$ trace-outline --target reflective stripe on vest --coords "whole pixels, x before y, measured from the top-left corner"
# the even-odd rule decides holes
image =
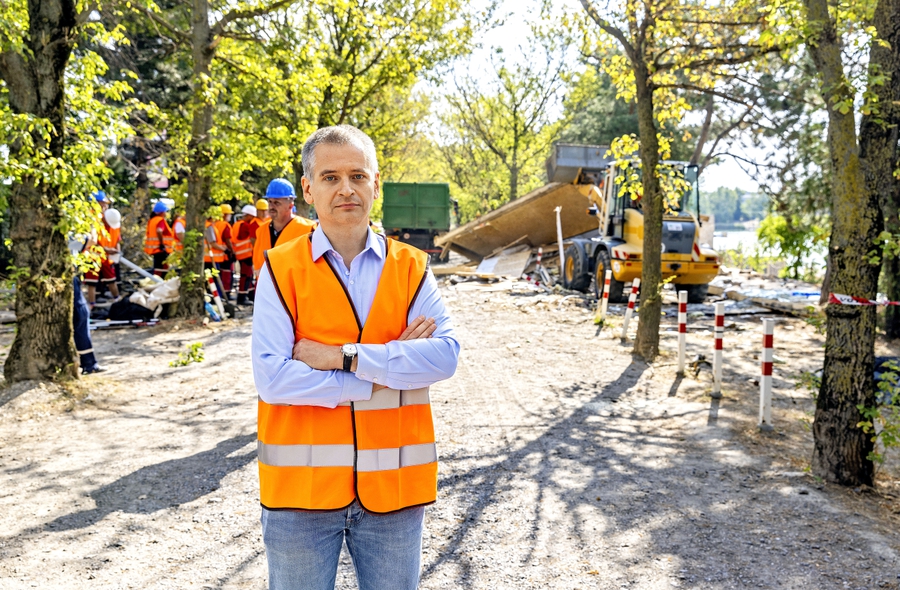
[[[250,237],[242,240],[238,238],[242,225],[245,224],[249,225],[245,220],[239,220],[232,226],[232,241],[234,248],[235,259],[242,260],[252,256],[253,252],[253,246]]]
[[[271,218],[259,224],[256,234],[256,241],[253,250],[253,268],[259,272],[265,260],[265,252],[272,248],[269,224],[273,223]],[[316,222],[296,215],[283,229],[278,239],[278,245],[282,245],[289,241],[306,234],[312,231],[316,226]]]
[[[144,245],[144,252],[151,256],[160,251],[160,241],[157,232],[157,228],[160,223],[164,224],[163,231],[163,237],[162,248],[167,253],[172,253],[172,232],[163,215],[156,215],[148,221]]]
[[[272,405],[260,399],[258,433],[261,504],[266,507],[324,510],[344,508],[356,498],[365,509],[379,514],[435,501],[437,490],[437,457],[428,388],[405,391],[383,388],[374,392],[369,400],[340,404],[332,409],[315,406]],[[309,338],[331,346],[351,342],[382,344],[397,339],[406,327],[408,315],[427,272],[427,256],[416,248],[389,240],[384,267],[365,326],[360,326],[350,298],[325,256],[313,262],[310,237],[280,244],[267,252],[269,272],[294,329],[294,339]]]

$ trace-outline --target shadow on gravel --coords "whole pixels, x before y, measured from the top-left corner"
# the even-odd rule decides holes
[[[567,418],[548,424],[544,434],[500,461],[453,476],[441,478],[438,485],[440,494],[451,495],[463,490],[475,493],[476,497],[468,511],[466,520],[455,529],[453,536],[437,559],[423,569],[421,579],[426,580],[445,562],[454,561],[460,569],[458,580],[459,587],[468,587],[466,580],[470,578],[472,565],[464,561],[456,561],[457,552],[472,529],[480,526],[480,520],[496,495],[513,489],[513,481],[527,474],[541,484],[533,506],[536,515],[532,522],[531,540],[537,539],[537,531],[541,523],[541,501],[548,485],[552,485],[554,468],[551,461],[542,461],[538,473],[532,473],[532,469],[527,465],[528,458],[536,453],[545,457],[563,442],[567,442],[578,448],[592,442],[591,437],[581,437],[581,428],[586,414],[584,409],[579,409]],[[642,363],[632,363],[616,380],[605,385],[600,391],[586,406],[603,401],[614,403],[623,392],[636,384],[647,367]],[[587,387],[595,389],[595,385],[575,383],[559,390],[560,397],[581,391]],[[576,504],[584,500],[580,493],[568,503]],[[453,463],[455,456],[442,456],[442,462]],[[524,561],[529,561],[535,548],[533,542]],[[561,496],[569,495],[564,491],[556,490]]]
[[[842,512],[840,505],[801,476],[771,472],[768,457],[752,455],[728,434],[717,400],[709,407],[677,414],[697,414],[697,419],[685,423],[652,407],[653,400],[639,392],[622,394],[637,383],[647,366],[634,361],[612,384],[574,383],[556,390],[561,399],[588,390],[596,393],[567,416],[545,419],[543,432],[520,448],[495,447],[495,453],[481,456],[480,466],[439,479],[440,495],[466,498],[465,514],[433,561],[425,564],[421,579],[437,578],[438,570],[455,572],[451,587],[468,588],[485,580],[488,564],[464,558],[469,547],[492,542],[491,523],[512,518],[525,527],[495,542],[511,544],[507,567],[544,566],[551,571],[555,568],[552,553],[548,557],[548,535],[565,534],[590,569],[602,570],[602,587],[646,583],[648,568],[655,568],[676,587],[712,588],[751,586],[803,589],[895,587],[897,552],[891,547],[898,537],[875,533],[880,528],[870,517]],[[466,452],[441,456],[447,466],[465,461]]]
[[[221,480],[228,474],[240,469],[256,458],[256,447],[245,453],[232,454],[256,440],[256,433],[233,437],[219,443],[215,448],[186,457],[143,467],[119,479],[99,488],[90,494],[95,503],[95,508],[63,515],[40,527],[26,530],[25,535],[38,532],[74,530],[92,526],[113,512],[120,511],[128,513],[144,514],[188,503],[219,488]]]

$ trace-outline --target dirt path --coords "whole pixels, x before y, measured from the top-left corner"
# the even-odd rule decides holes
[[[885,476],[878,493],[822,486],[803,472],[809,453],[810,396],[793,388],[796,375],[821,363],[821,338],[799,320],[780,320],[776,336],[775,433],[762,435],[755,428],[755,387],[758,317],[736,318],[728,330],[725,399],[711,403],[708,372],[677,380],[671,351],[652,366],[633,361],[628,348],[593,325],[581,298],[541,295],[465,283],[443,290],[458,325],[463,351],[457,376],[432,388],[442,464],[439,502],[428,510],[422,588],[871,588],[900,588],[900,537],[895,480]],[[248,363],[251,322],[240,321],[218,330],[180,326],[96,334],[95,347],[113,372],[66,392],[55,386],[16,386],[0,392],[0,588],[265,588],[265,561],[259,532],[255,451],[255,395]],[[167,366],[185,344],[203,340],[206,361],[180,368]],[[694,353],[710,349],[711,331],[693,330],[688,339]],[[339,574],[338,588],[356,587],[346,558]],[[674,348],[674,332],[665,332],[663,349]],[[707,319],[694,321],[694,328],[712,327]]]

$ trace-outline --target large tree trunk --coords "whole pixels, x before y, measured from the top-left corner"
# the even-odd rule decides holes
[[[888,73],[890,77],[884,88],[890,95],[880,96],[880,116],[890,128],[891,137],[887,139],[895,148],[893,153],[894,163],[897,159],[897,127],[900,123],[900,110],[897,105],[900,101],[900,12],[897,1],[890,1],[879,7],[878,20],[878,36],[889,43],[889,47],[879,47],[877,57],[882,72]],[[900,183],[890,182],[887,186],[881,187],[879,193],[885,229],[893,235],[900,234]],[[900,301],[900,259],[896,256],[885,256],[882,265],[882,282],[887,298],[892,301]],[[884,311],[884,324],[886,336],[892,339],[900,338],[900,306],[887,306]],[[873,60],[877,54],[873,49]],[[866,141],[864,135],[860,141]]]
[[[812,463],[813,472],[825,480],[845,485],[873,484],[874,464],[867,458],[873,447],[872,439],[857,426],[861,418],[857,404],[874,404],[873,369],[874,365],[875,307],[828,305],[827,310],[827,330],[823,379],[817,400],[813,430],[815,441]],[[867,262],[869,252],[873,250],[882,224],[875,186],[883,180],[883,172],[877,168],[885,162],[885,153],[893,150],[885,142],[885,130],[868,119],[863,128],[864,147],[858,147],[853,109],[844,114],[833,106],[829,111],[828,140],[834,180],[832,216],[833,226],[829,249],[832,291],[871,299],[876,296],[878,267]],[[840,40],[828,11],[827,0],[806,0],[810,28],[818,33],[807,45],[822,79],[823,96],[828,106],[853,97],[848,92],[849,84],[844,77]],[[873,49],[869,64],[877,66],[877,51]],[[882,12],[886,3],[882,0],[875,12]]]
[[[210,134],[213,124],[213,105],[210,98],[210,67],[215,51],[212,42],[212,34],[209,22],[209,6],[207,0],[194,0],[192,19],[193,93],[191,139],[189,145],[189,155],[188,194],[185,213],[186,231],[182,260],[180,296],[177,314],[182,317],[197,317],[205,314],[204,307],[207,284],[203,270],[203,233],[205,225],[206,213],[211,204],[211,180],[207,169],[212,160]]]
[[[78,362],[73,339],[73,300],[72,281],[73,269],[65,236],[60,233],[62,215],[58,189],[48,184],[38,184],[36,177],[27,177],[14,185],[10,199],[12,252],[15,269],[17,331],[3,371],[8,382],[78,375]],[[39,133],[32,133],[35,146],[46,147],[53,157],[62,158],[65,133],[64,120],[64,71],[71,52],[77,13],[72,0],[28,0],[29,29],[25,54],[8,52],[0,55],[0,72],[6,82],[10,106],[14,113],[31,115],[48,121],[54,127],[49,144],[45,144]],[[14,145],[9,147],[14,155],[21,145]]]
[[[641,200],[644,228],[639,323],[634,351],[649,362],[657,356],[659,349],[659,331],[661,308],[661,261],[663,202],[657,171],[659,160],[659,146],[654,117],[653,91],[650,85],[650,76],[644,63],[634,63],[633,68],[635,75],[638,120],[640,139],[640,155],[642,170],[642,196]]]

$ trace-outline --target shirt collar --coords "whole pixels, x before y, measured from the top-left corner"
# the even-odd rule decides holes
[[[312,255],[313,261],[316,261],[322,256],[330,250],[338,254],[320,226],[313,231],[312,240]],[[385,248],[384,241],[369,227],[367,231],[366,245],[360,254],[361,255],[370,249],[379,259],[384,259],[385,255]]]

